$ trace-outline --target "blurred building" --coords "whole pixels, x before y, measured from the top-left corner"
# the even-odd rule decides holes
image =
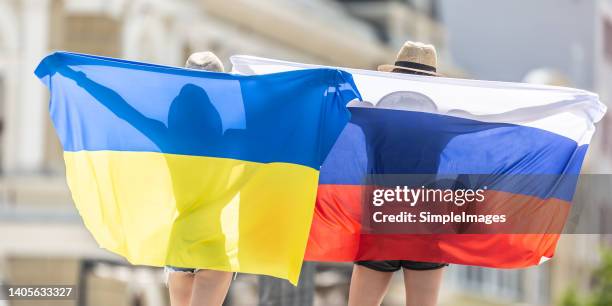
[[[437,48],[439,60],[439,69],[445,75],[455,77],[462,77],[466,76],[463,70],[457,67],[454,62],[447,46],[447,35],[445,26],[440,19],[439,0],[337,0],[344,4],[350,14],[364,21],[373,28],[379,40],[391,47],[394,51],[399,49],[406,40],[418,41],[433,44]]]
[[[0,283],[29,284],[80,284],[81,293],[77,300],[67,301],[62,305],[165,305],[167,299],[160,269],[127,266],[124,260],[99,248],[85,228],[73,205],[65,182],[62,152],[47,114],[47,91],[33,75],[34,68],[45,55],[54,50],[64,50],[181,66],[192,51],[213,50],[229,65],[228,56],[235,54],[246,54],[305,62],[371,69],[383,63],[393,62],[397,48],[403,40],[409,39],[435,43],[444,55],[443,30],[430,12],[420,10],[409,2],[354,3],[326,0],[232,0],[0,0]],[[327,305],[332,301],[338,302],[346,297],[347,280],[334,281],[338,275],[326,272],[317,277],[323,289],[316,299],[318,305]],[[229,303],[253,303],[256,296],[253,278],[241,275],[233,287]],[[9,304],[0,297],[0,305],[24,305],[28,302]],[[369,9],[381,6],[382,10],[369,14]],[[441,67],[452,67],[443,58]]]

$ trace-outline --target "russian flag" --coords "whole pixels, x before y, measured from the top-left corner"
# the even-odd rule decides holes
[[[321,168],[316,207],[305,258],[314,261],[403,260],[452,263],[504,268],[516,268],[534,265],[552,257],[571,207],[571,202],[589,142],[595,130],[594,124],[601,119],[606,109],[595,94],[577,89],[512,83],[418,76],[350,69],[344,69],[352,74],[364,102],[353,102],[350,108],[352,116]],[[458,206],[420,207],[418,211],[427,215],[446,214],[458,221],[443,225],[430,223],[423,227],[396,223],[378,227],[373,220],[372,191],[379,183],[425,189],[444,181],[440,178],[451,178],[452,189],[484,190],[485,202]],[[317,67],[309,65],[245,56],[233,56],[234,72],[245,74],[260,74]],[[464,221],[465,215],[483,216],[504,215],[505,223],[487,224]],[[381,213],[396,213],[403,209],[393,206]]]

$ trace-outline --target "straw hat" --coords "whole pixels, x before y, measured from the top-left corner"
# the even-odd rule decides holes
[[[399,51],[394,64],[390,64],[380,65],[378,68],[379,71],[392,72],[396,69],[400,70],[404,70],[412,72],[416,72],[428,75],[438,76],[437,69],[437,55],[435,47],[429,44],[425,44],[418,42],[406,41]]]
[[[217,72],[224,72],[224,67],[220,59],[213,53],[209,51],[204,52],[197,52],[190,55],[186,62],[185,66],[186,68],[202,70]]]

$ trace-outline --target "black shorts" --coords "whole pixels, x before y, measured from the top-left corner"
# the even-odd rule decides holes
[[[449,265],[446,263],[438,263],[420,262],[404,260],[389,260],[385,261],[359,261],[354,263],[360,265],[373,270],[381,272],[394,272],[399,270],[402,268],[410,270],[424,271],[429,270],[433,270],[442,268]]]

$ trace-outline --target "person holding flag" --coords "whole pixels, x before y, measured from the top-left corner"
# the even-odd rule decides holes
[[[557,244],[569,215],[583,161],[596,127],[607,109],[595,93],[571,88],[466,79],[437,78],[410,74],[436,75],[435,48],[407,42],[394,65],[383,65],[376,71],[345,68],[353,77],[363,101],[349,103],[351,118],[321,168],[315,210],[304,260],[311,261],[355,263],[348,305],[380,305],[390,283],[392,272],[404,268],[407,305],[436,305],[445,263],[495,268],[516,269],[539,265],[554,257]],[[419,205],[419,209],[428,207],[425,216],[448,216],[458,213],[474,216],[492,215],[505,216],[506,223],[490,225],[461,218],[451,224],[419,218],[415,221],[376,221],[376,214],[400,216],[413,206],[384,204],[384,209],[374,203],[375,191],[395,189],[400,185],[436,191],[442,189],[452,194],[482,191],[484,206],[468,200],[460,205]],[[326,67],[244,55],[232,56],[233,71],[247,75],[257,75]],[[391,193],[386,203],[402,204]],[[423,204],[444,204],[439,201],[421,200]]]
[[[221,305],[225,299],[228,292],[232,277],[232,272],[190,268],[167,266],[165,268],[171,306],[209,305]],[[185,66],[186,68],[217,72],[224,72],[224,67],[220,59],[211,51],[193,53],[187,60]]]
[[[297,286],[304,257],[317,190],[319,170],[333,144],[350,118],[347,102],[361,97],[349,73],[336,69],[319,69],[252,77],[159,65],[85,54],[57,51],[43,58],[34,73],[50,91],[50,115],[63,148],[68,186],[85,225],[101,247],[122,256],[131,264],[164,267],[170,271],[170,289],[174,305],[221,305],[228,291],[232,271],[282,277]],[[214,65],[204,64],[197,67],[221,67],[217,58]]]
[[[420,262],[405,260],[387,260],[383,261],[357,261],[354,266],[351,280],[349,298],[349,306],[375,306],[380,305],[389,286],[393,273],[401,269],[403,270],[407,306],[431,306],[436,305],[444,268],[449,264],[443,263]],[[434,46],[417,42],[406,41],[401,48],[393,65],[381,65],[378,70],[397,73],[432,76],[438,76],[437,69],[437,54]],[[420,102],[419,108],[427,108],[430,104]],[[385,100],[379,103],[385,104]]]

